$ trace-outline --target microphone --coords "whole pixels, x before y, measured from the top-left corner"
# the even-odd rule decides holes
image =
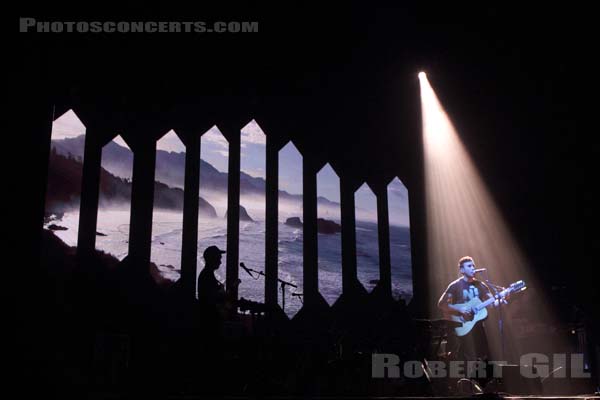
[[[475,269],[474,273],[478,273],[483,272],[487,270],[486,268],[481,268],[479,269]]]
[[[242,261],[240,264],[240,268],[241,266],[253,279],[254,277],[250,271],[245,265]]]

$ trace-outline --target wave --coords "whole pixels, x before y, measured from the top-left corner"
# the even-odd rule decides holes
[[[294,243],[302,243],[303,241],[303,240],[302,236],[298,236],[290,239],[279,239],[278,242],[279,244]]]
[[[180,275],[182,227],[181,221],[176,222],[172,215],[156,213],[154,217],[151,256],[152,261],[159,266],[159,270],[164,279],[177,280]],[[319,291],[331,305],[341,293],[342,269],[341,235],[318,235]],[[303,269],[303,229],[279,224],[279,273],[281,278],[298,286],[294,291],[302,292]],[[97,236],[97,248],[122,258],[128,253],[129,225],[130,212],[100,210],[98,217],[98,231],[108,236]],[[412,291],[410,240],[409,230],[405,229],[402,234],[392,236],[392,292],[405,298],[410,298]],[[379,279],[379,257],[376,225],[363,225],[357,228],[357,258],[359,278],[370,289],[369,281]],[[265,221],[240,222],[239,260],[255,270],[264,271],[265,257]],[[210,245],[216,245],[226,250],[227,226],[227,219],[203,220],[198,224],[198,273],[202,267],[202,255],[204,248]],[[253,279],[241,272],[240,296],[251,300],[264,302],[264,278]],[[61,223],[69,230],[54,232],[66,243],[73,246],[77,244],[78,213],[64,213]],[[292,316],[302,305],[298,297],[291,295],[293,287],[286,291],[286,312]],[[225,276],[226,254],[224,254],[223,262],[216,274],[222,282]]]
[[[130,226],[130,224],[128,223],[126,224],[121,224],[116,227],[117,232],[124,234],[129,234]]]

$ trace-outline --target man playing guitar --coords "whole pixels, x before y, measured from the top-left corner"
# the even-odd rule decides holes
[[[474,310],[471,306],[465,303],[473,302],[472,300],[476,297],[482,302],[494,298],[489,287],[484,283],[475,278],[476,270],[474,261],[472,257],[466,256],[460,259],[458,263],[459,270],[462,276],[450,284],[441,296],[438,302],[438,306],[443,312],[446,317],[465,322],[473,319]],[[451,337],[457,342],[455,346],[450,346],[451,352],[456,355],[457,359],[465,361],[474,361],[478,359],[487,359],[488,346],[483,325],[483,320],[479,323],[476,323],[468,333],[462,336],[456,335]],[[493,304],[496,306],[500,303],[496,299]]]
[[[200,304],[206,309],[217,310],[221,317],[225,317],[235,309],[235,301],[226,291],[225,287],[214,275],[215,271],[220,267],[222,260],[222,255],[226,252],[221,250],[216,246],[210,246],[205,249],[203,256],[206,264],[198,276],[197,285],[198,299]],[[238,279],[233,285],[237,286],[242,282]]]

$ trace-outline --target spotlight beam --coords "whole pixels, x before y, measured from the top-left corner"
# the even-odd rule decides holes
[[[432,314],[437,314],[435,294],[440,295],[449,283],[458,277],[457,260],[464,255],[473,256],[478,265],[487,267],[492,281],[506,285],[521,279],[527,281],[529,286],[536,286],[537,279],[530,271],[526,258],[519,248],[486,186],[480,176],[449,117],[440,103],[424,72],[419,73],[422,115],[425,181],[428,269],[429,282],[433,298],[429,299]],[[549,317],[554,315],[539,292],[534,299],[530,293],[525,294],[536,311]],[[499,337],[488,337],[493,353],[499,354]]]

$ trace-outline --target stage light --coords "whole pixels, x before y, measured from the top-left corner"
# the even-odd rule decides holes
[[[428,271],[431,317],[440,317],[436,306],[437,300],[448,284],[459,277],[457,262],[463,256],[473,256],[477,266],[487,268],[480,278],[504,286],[523,279],[532,290],[513,296],[513,301],[521,303],[516,306],[503,306],[503,319],[511,319],[511,324],[515,328],[533,324],[525,318],[529,310],[535,310],[536,318],[544,314],[544,324],[552,324],[554,314],[541,294],[534,289],[539,286],[535,275],[531,273],[528,261],[520,249],[471,159],[448,115],[426,77],[425,73],[419,72],[423,136]],[[502,350],[509,341],[515,351],[528,350],[519,348],[517,335],[506,327],[503,341],[499,334],[493,337],[488,334],[491,350],[495,357],[509,357]],[[547,337],[547,348],[553,347],[560,339]]]

